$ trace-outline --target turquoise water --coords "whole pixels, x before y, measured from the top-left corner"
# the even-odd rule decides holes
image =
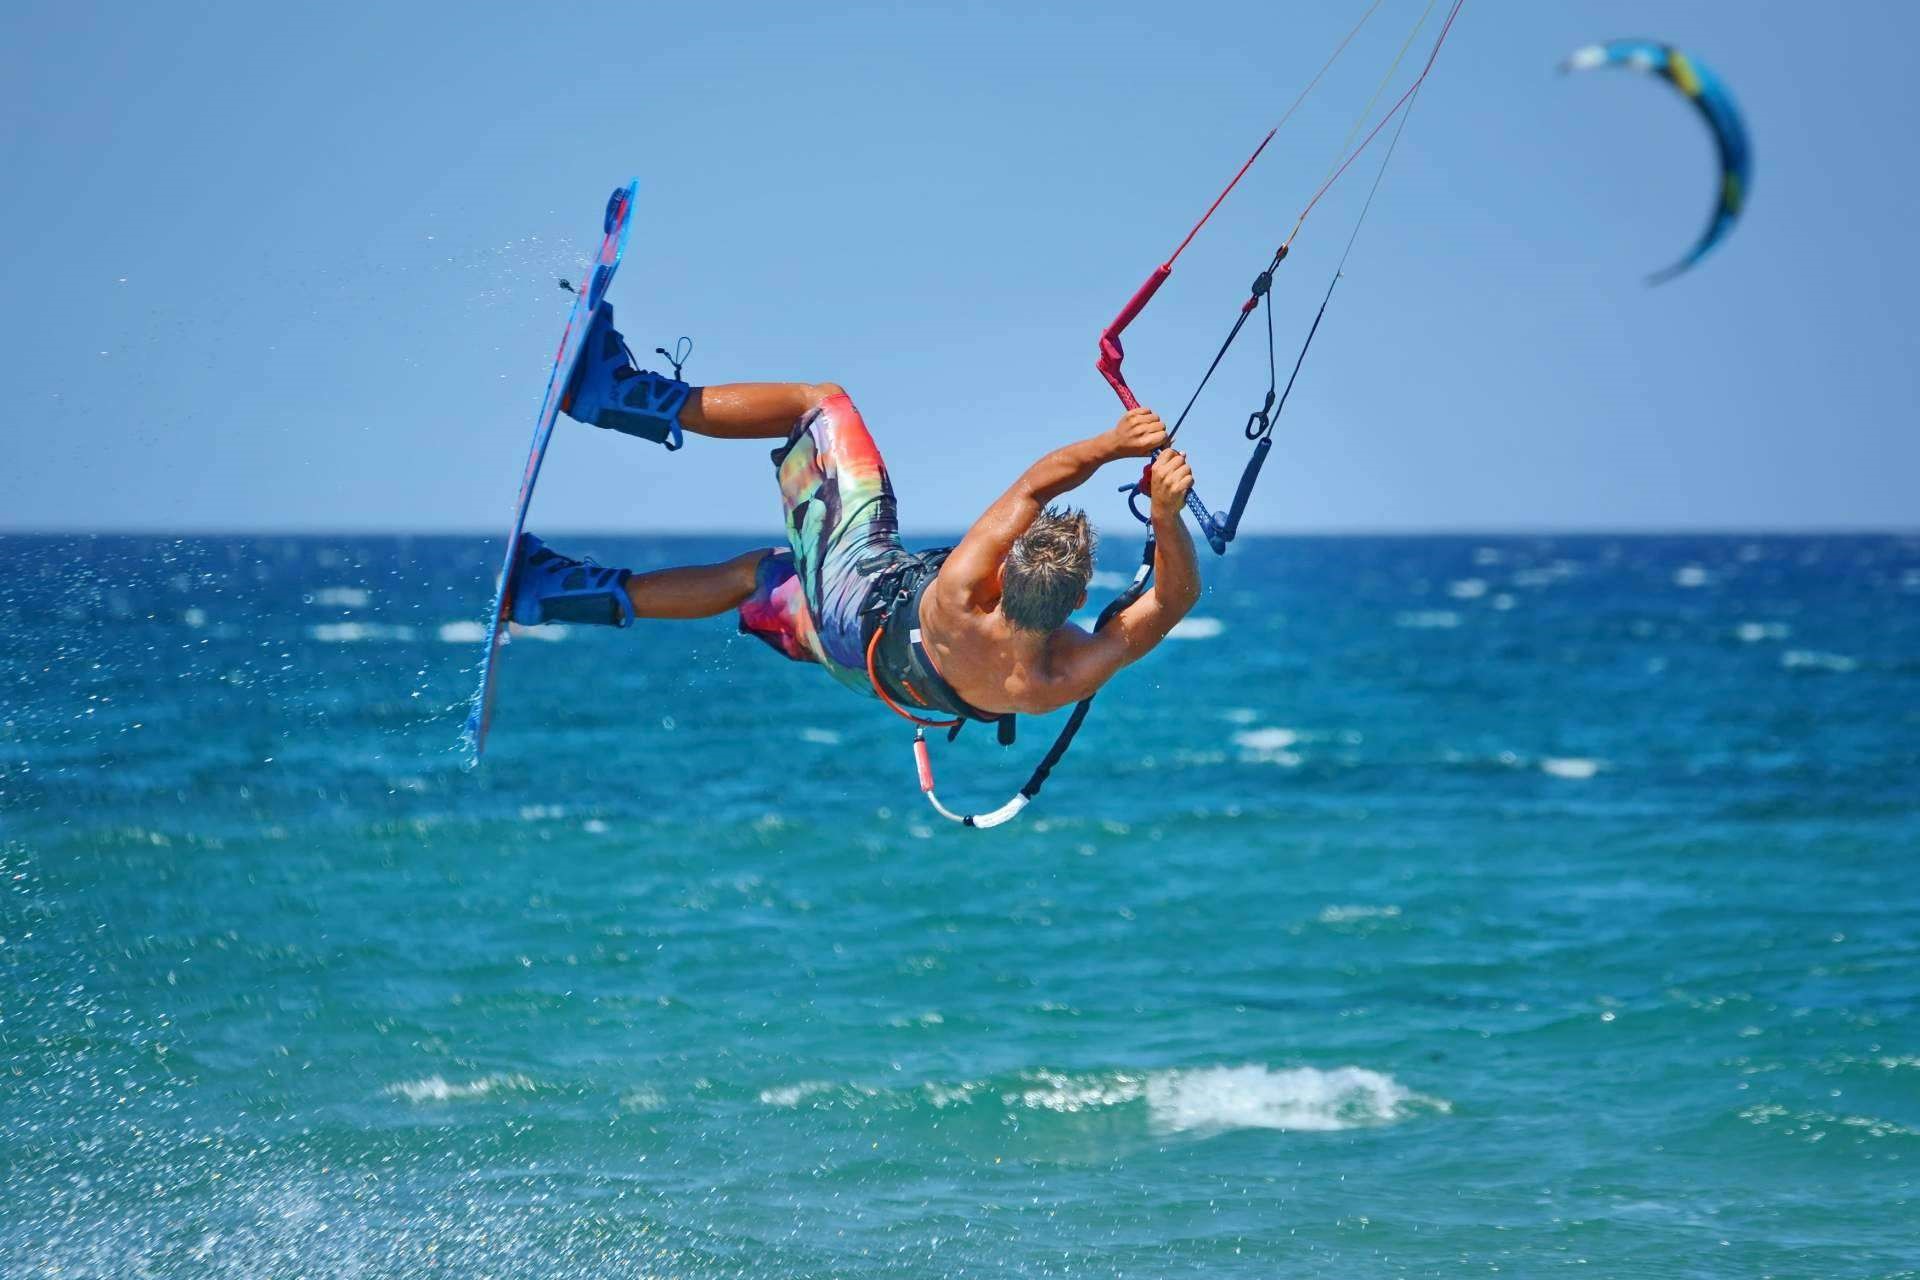
[[[1,539],[0,643],[0,1274],[7,1277],[1404,1276],[1444,1275],[1913,1276],[1920,1270],[1920,538],[1291,539],[1247,544],[1209,571],[1210,593],[1180,637],[1118,682],[1028,818],[993,834],[948,829],[921,806],[901,725],[716,622],[513,644],[489,764],[470,773],[456,748],[494,558],[479,539]],[[1006,759],[983,733],[938,749],[943,788],[959,804],[998,803],[1043,743],[1033,728]],[[639,567],[730,550],[731,542],[560,540]]]

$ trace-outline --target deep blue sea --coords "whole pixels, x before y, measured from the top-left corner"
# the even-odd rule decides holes
[[[461,538],[0,538],[0,1277],[913,1277],[1920,1276],[1920,538],[1747,536],[1253,539],[1207,567],[1209,594],[1172,642],[1115,681],[1048,790],[1017,824],[988,834],[947,827],[922,805],[903,724],[717,621],[525,637],[510,646],[489,761],[470,771],[458,745],[496,550]],[[1048,738],[1034,723],[1008,752],[977,730],[937,749],[943,795],[982,808],[1016,786]],[[568,538],[557,543],[640,568],[735,551],[741,541]],[[1117,585],[1132,549],[1118,544],[1096,597]]]

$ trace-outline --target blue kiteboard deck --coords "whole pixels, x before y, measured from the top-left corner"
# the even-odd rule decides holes
[[[577,290],[551,371],[522,476],[489,617],[478,687],[474,693],[465,733],[472,760],[477,763],[484,751],[491,724],[500,666],[500,653],[509,640],[508,620],[512,602],[508,589],[519,543],[540,469],[552,434],[569,371],[585,337],[588,318],[601,301],[617,269],[626,244],[638,180],[612,191],[603,222],[604,233],[587,287]]]

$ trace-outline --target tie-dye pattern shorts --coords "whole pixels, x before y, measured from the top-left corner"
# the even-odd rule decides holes
[[[876,573],[901,552],[895,497],[882,458],[857,409],[844,393],[825,398],[798,421],[787,443],[773,453],[784,510],[789,550],[770,554],[760,562],[756,592],[739,610],[741,632],[757,636],[791,659],[821,663],[841,684],[872,697],[874,693],[866,671],[861,610]]]

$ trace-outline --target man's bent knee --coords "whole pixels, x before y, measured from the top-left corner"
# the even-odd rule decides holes
[[[816,405],[832,397],[846,395],[845,389],[840,384],[833,382],[822,382],[812,384],[811,398]]]

